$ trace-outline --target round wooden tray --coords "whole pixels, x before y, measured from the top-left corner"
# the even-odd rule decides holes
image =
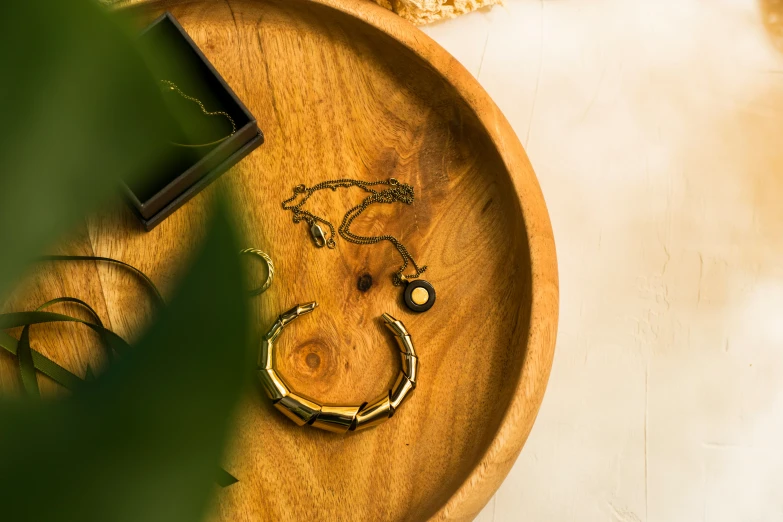
[[[170,10],[257,118],[267,142],[221,179],[220,184],[233,188],[250,245],[267,251],[276,262],[276,278],[271,290],[258,300],[258,330],[267,328],[277,314],[298,303],[317,299],[321,307],[296,323],[280,338],[278,366],[294,389],[326,402],[361,403],[389,388],[398,371],[397,350],[378,320],[384,311],[402,320],[412,333],[421,362],[418,388],[393,419],[373,430],[341,436],[292,425],[257,391],[242,404],[236,436],[224,466],[241,480],[220,492],[216,516],[220,520],[469,520],[479,512],[507,474],[528,435],[542,399],[551,364],[557,324],[558,288],[554,242],[546,208],[533,170],[514,132],[487,94],[457,61],[412,25],[370,2],[326,0],[229,0],[225,2],[154,2],[135,7],[146,19]],[[401,238],[418,261],[429,266],[426,277],[437,288],[437,302],[431,311],[418,315],[406,311],[390,278],[401,260],[392,245],[357,246],[338,239],[337,250],[314,249],[305,224],[295,225],[279,205],[297,183],[312,184],[331,178],[384,179],[392,177],[415,185],[415,205],[384,205],[366,212],[354,225],[355,231],[388,232]],[[172,258],[181,256],[201,228],[210,188],[148,234],[139,234],[127,218],[107,217],[92,224],[96,254],[118,257],[164,279]],[[310,207],[338,224],[344,212],[364,197],[355,189],[315,196]],[[357,280],[369,273],[374,284],[361,292]]]

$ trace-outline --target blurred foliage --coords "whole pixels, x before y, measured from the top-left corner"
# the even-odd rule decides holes
[[[234,409],[252,363],[248,355],[248,326],[236,245],[225,204],[220,204],[205,242],[170,306],[162,312],[144,339],[105,372],[62,400],[0,398],[0,520],[44,521],[198,521],[207,506]],[[0,18],[0,59],[4,73],[0,88],[0,112],[4,117],[0,138],[0,296],[5,296],[26,265],[87,214],[100,206],[116,189],[118,180],[142,176],[169,150],[166,139],[171,123],[161,102],[157,81],[150,76],[127,31],[92,2],[73,0],[49,2],[13,2]]]
[[[2,518],[7,520],[64,521],[198,521],[208,501],[227,434],[230,417],[253,361],[246,350],[248,329],[236,243],[224,211],[218,212],[201,252],[175,298],[141,342],[94,381],[87,382],[69,398],[55,402],[27,401],[0,402],[0,492]]]
[[[0,258],[0,296],[5,295],[25,264],[104,200],[116,187],[117,180],[142,176],[171,151],[167,141],[172,123],[164,108],[159,87],[136,50],[126,28],[107,16],[97,4],[84,0],[44,2],[34,1],[9,3],[0,19],[0,58],[3,80],[0,84],[0,112],[3,116],[0,138],[0,242],[5,252]]]

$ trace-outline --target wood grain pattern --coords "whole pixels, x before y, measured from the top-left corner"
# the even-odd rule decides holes
[[[299,302],[318,300],[320,308],[288,329],[280,341],[278,366],[294,389],[326,402],[361,403],[390,387],[398,368],[395,349],[378,320],[383,311],[402,319],[413,335],[421,358],[420,383],[412,397],[392,420],[371,431],[342,437],[293,426],[256,391],[244,399],[226,466],[241,482],[220,492],[214,515],[218,520],[469,520],[482,508],[508,472],[532,427],[549,375],[556,331],[558,290],[554,244],[546,209],[535,176],[516,136],[489,97],[453,58],[412,26],[374,4],[356,1],[232,1],[224,2],[155,2],[139,6],[135,12],[145,20],[170,9],[256,117],[268,141],[215,184],[232,191],[248,245],[266,250],[276,262],[276,280],[270,290],[255,302],[259,331],[267,327],[278,313]],[[390,279],[400,259],[391,245],[359,246],[339,241],[336,251],[314,249],[303,224],[295,225],[279,205],[295,185],[339,177],[373,180],[394,177],[415,185],[417,200],[413,207],[372,208],[354,223],[355,231],[396,234],[429,270],[426,275],[439,293],[433,310],[417,316],[407,311]],[[143,233],[128,211],[120,207],[89,219],[81,247],[137,265],[170,293],[181,265],[201,236],[212,186],[150,233]],[[140,291],[126,273],[99,265],[83,276],[62,267],[58,284],[40,283],[39,293],[64,292],[63,281],[77,277],[106,304],[97,310],[120,334],[137,335],[145,316]],[[361,193],[342,191],[313,197],[309,207],[335,221],[362,198]],[[358,291],[357,280],[368,273],[375,283],[365,292]],[[54,343],[59,331],[37,333],[35,341]],[[55,360],[76,363],[77,356],[64,347]]]

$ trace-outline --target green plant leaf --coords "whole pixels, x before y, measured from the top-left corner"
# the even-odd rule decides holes
[[[4,115],[0,129],[0,244],[4,252],[0,259],[0,300],[23,267],[116,190],[119,179],[131,180],[154,172],[154,167],[172,152],[167,140],[173,123],[162,102],[158,82],[152,78],[127,31],[97,3],[87,0],[73,0],[66,2],[15,2],[4,9],[0,21],[0,60],[3,72],[0,84],[0,114]]]
[[[172,301],[139,344],[95,380],[84,383],[69,397],[54,402],[26,400],[0,402],[0,503],[3,519],[18,521],[162,521],[170,522],[199,520],[207,506],[210,493],[217,489],[214,483],[235,403],[254,366],[248,344],[246,301],[234,237],[224,210],[217,211],[201,252]]]

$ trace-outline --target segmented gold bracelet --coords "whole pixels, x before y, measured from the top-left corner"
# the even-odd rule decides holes
[[[410,335],[402,323],[385,312],[382,317],[386,326],[394,335],[397,341],[401,358],[401,370],[392,388],[371,402],[356,406],[323,405],[312,399],[292,391],[275,369],[275,352],[274,345],[285,327],[297,318],[313,311],[317,306],[316,301],[296,306],[279,316],[262,340],[258,363],[260,380],[267,394],[277,409],[299,426],[308,425],[324,430],[336,433],[366,429],[377,425],[392,417],[416,386],[418,367],[418,360]]]

